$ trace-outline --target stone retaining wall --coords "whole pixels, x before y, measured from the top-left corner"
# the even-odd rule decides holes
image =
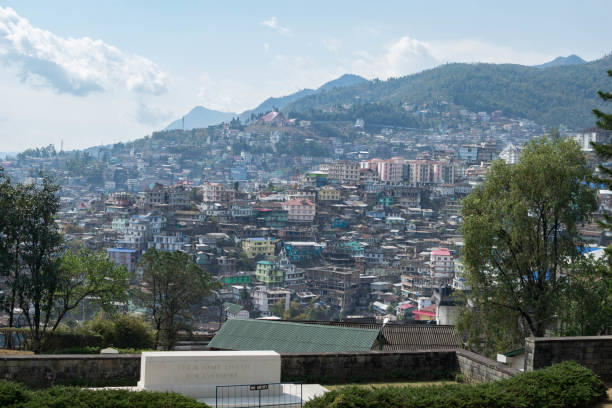
[[[496,361],[494,361],[476,353],[465,350],[457,350],[456,353],[457,362],[459,367],[459,372],[465,376],[469,380],[479,382],[490,382],[512,377],[520,373],[519,371]]]
[[[534,370],[567,360],[572,360],[589,368],[601,376],[604,381],[612,381],[612,336],[584,336],[582,337],[541,337],[537,338],[531,337],[526,339],[525,371],[529,371]]]
[[[459,372],[469,379],[480,382],[487,382],[515,376],[518,371],[482,356],[465,350],[388,351],[328,353],[281,353],[281,377],[283,382],[298,381],[309,383],[342,383],[403,380],[408,381],[454,379]],[[57,384],[86,385],[135,385],[140,375],[140,355],[0,355],[0,378],[22,382],[28,385],[42,387]],[[612,361],[612,337],[574,340],[566,338],[531,339],[527,346],[532,368],[540,368],[565,359],[574,359],[601,374],[612,373],[612,364],[601,364]]]
[[[457,371],[457,359],[455,355],[455,350],[434,350],[436,351],[374,352],[312,353],[285,353],[281,355],[281,381],[302,381],[306,383],[337,384],[372,381],[408,380],[406,381],[453,379]]]
[[[20,382],[32,387],[44,387],[61,384],[70,385],[135,385],[140,376],[140,355],[117,354],[112,355],[0,355],[0,378]]]

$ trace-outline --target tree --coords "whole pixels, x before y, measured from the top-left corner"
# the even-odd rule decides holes
[[[468,340],[472,346],[483,347],[482,338],[502,338],[494,342],[486,352],[490,353],[503,344],[503,339],[519,338],[524,335],[542,336],[557,312],[563,286],[560,277],[566,272],[568,264],[580,257],[580,235],[576,227],[586,220],[596,208],[595,191],[586,183],[591,173],[586,164],[585,157],[574,142],[543,138],[529,143],[524,150],[518,164],[513,166],[498,160],[493,164],[483,184],[464,200],[462,212],[463,220],[462,231],[464,242],[463,258],[467,281],[471,288],[468,307],[463,310],[460,326],[464,328],[471,322],[481,319],[480,330]]]
[[[55,215],[59,207],[58,186],[45,177],[40,185],[12,185],[6,177],[0,185],[0,233],[3,238],[0,242],[0,264],[8,289],[2,306],[9,313],[9,327],[14,325],[16,306],[20,307],[30,331],[33,351],[40,352],[47,333],[56,329],[69,312],[74,309],[87,297],[106,304],[125,298],[127,271],[111,262],[102,254],[93,254],[86,251],[75,254],[68,252],[62,256],[63,242],[55,221]]]
[[[561,322],[559,330],[561,335],[574,336],[584,336],[601,335],[607,329],[612,328],[612,292],[608,291],[609,285],[607,260],[602,258],[596,259],[586,256],[570,266],[570,272],[565,278],[564,292],[561,298],[561,306],[559,310],[559,318]]]
[[[0,215],[0,237],[0,275],[4,278],[6,291],[1,299],[2,310],[8,313],[8,327],[13,327],[15,324],[15,311],[20,279],[23,268],[21,260],[22,240],[23,239],[21,222],[23,205],[22,201],[24,197],[23,190],[23,185],[13,186],[9,177],[5,175],[2,168],[0,166]],[[9,335],[7,347],[11,347],[12,338]]]
[[[593,112],[597,118],[597,126],[602,129],[612,131],[612,113],[605,113],[598,109],[594,109]],[[603,143],[591,143],[595,151],[599,158],[607,162],[609,162],[612,157],[612,143],[605,144]],[[609,188],[612,188],[612,167],[603,164],[599,164],[598,168],[600,175],[597,180],[598,182],[603,183]],[[602,226],[609,230],[612,229],[612,217],[608,214],[603,214],[604,220],[601,222]],[[612,100],[612,93],[600,91],[598,93],[602,100],[607,101]],[[612,70],[606,71],[611,78],[612,76]],[[609,256],[612,252],[609,248],[608,252]]]
[[[40,353],[43,339],[51,322],[60,273],[58,254],[61,248],[62,239],[55,222],[55,215],[59,207],[58,186],[45,177],[40,186],[32,185],[23,187],[23,194],[20,204],[20,218],[22,238],[21,262],[26,270],[19,278],[18,284],[18,294],[19,304],[30,330],[33,352]]]
[[[82,248],[79,252],[68,251],[63,255],[59,266],[60,272],[57,287],[56,300],[53,312],[55,316],[55,322],[52,327],[54,331],[67,313],[73,310],[86,299],[88,299],[109,311],[114,309],[117,303],[126,303],[129,278],[129,274],[126,268],[111,261],[104,252],[94,252]]]
[[[206,273],[196,264],[191,261],[188,255],[180,252],[168,252],[151,249],[144,254],[139,262],[139,266],[143,268],[143,275],[141,288],[135,293],[136,298],[140,305],[148,309],[156,331],[155,338],[155,346],[161,346],[166,349],[170,349],[174,346],[181,323],[192,319],[190,308],[208,294],[213,287],[210,276]]]

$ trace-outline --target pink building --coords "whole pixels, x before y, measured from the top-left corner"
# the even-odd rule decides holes
[[[309,199],[303,199],[299,198],[284,202],[282,206],[283,210],[286,210],[288,214],[288,218],[287,218],[289,222],[312,222],[314,219],[316,211],[316,207],[314,203]]]
[[[395,157],[387,160],[377,159],[373,159],[366,161],[362,161],[360,165],[362,169],[369,169],[375,171],[381,181],[392,182],[398,182],[402,181],[403,171],[403,167],[406,160],[399,157]]]

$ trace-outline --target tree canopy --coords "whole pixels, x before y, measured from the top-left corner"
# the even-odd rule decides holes
[[[472,330],[471,343],[480,345],[483,336],[487,342],[484,347],[487,351],[520,341],[524,335],[542,336],[557,314],[564,281],[560,278],[568,271],[568,265],[582,256],[580,251],[581,243],[578,227],[596,208],[596,193],[588,184],[591,173],[583,154],[573,141],[542,139],[530,141],[524,150],[518,164],[513,166],[498,160],[493,164],[483,184],[465,199],[462,211],[463,220],[462,231],[464,241],[463,260],[470,290],[468,307],[463,314],[463,326],[479,326],[477,331]]]
[[[166,349],[171,349],[176,342],[179,329],[181,325],[192,320],[191,307],[202,300],[210,291],[214,287],[209,274],[205,272],[184,253],[160,251],[150,249],[140,258],[139,265],[143,270],[142,285],[135,293],[136,299],[141,306],[147,309],[151,317],[156,333],[155,343],[156,347],[160,345]]]

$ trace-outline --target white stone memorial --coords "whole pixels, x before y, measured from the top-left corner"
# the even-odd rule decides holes
[[[152,391],[169,391],[200,399],[205,398],[215,398],[217,391],[217,386],[240,385],[268,384],[267,395],[282,394],[282,386],[273,384],[280,384],[281,366],[280,354],[272,351],[169,351],[165,352],[143,352],[141,358],[141,373],[137,388]]]

